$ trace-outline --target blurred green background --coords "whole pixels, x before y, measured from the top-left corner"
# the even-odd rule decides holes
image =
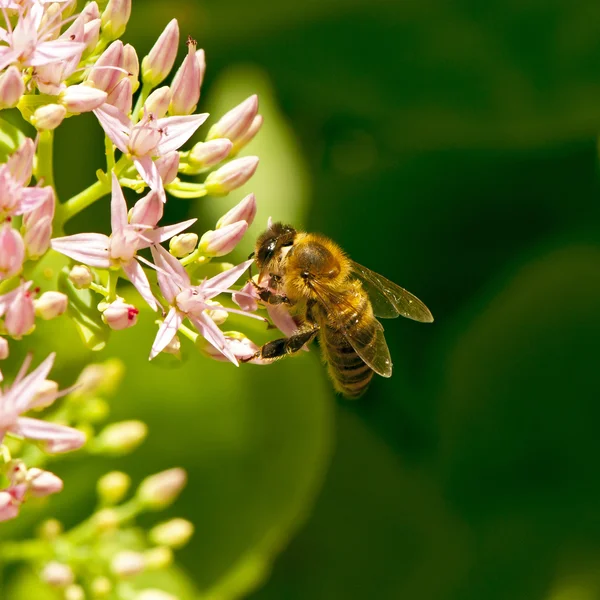
[[[395,370],[391,380],[376,379],[367,394],[354,404],[334,396],[316,351],[264,368],[246,365],[238,370],[190,354],[180,368],[145,360],[155,329],[148,314],[135,329],[116,333],[103,356],[123,357],[128,375],[113,403],[113,417],[146,419],[152,433],[142,448],[117,464],[139,480],[148,472],[180,464],[189,470],[190,484],[172,512],[195,522],[196,537],[179,555],[182,572],[176,575],[182,598],[277,600],[381,599],[456,600],[592,600],[600,598],[600,350],[600,198],[596,136],[600,128],[600,4],[594,1],[482,0],[307,0],[301,3],[231,0],[136,0],[126,36],[142,57],[171,17],[206,50],[208,65],[200,108],[211,113],[211,121],[257,90],[265,128],[244,153],[262,157],[257,174],[246,187],[225,199],[169,200],[166,220],[197,216],[201,233],[247,192],[255,191],[261,211],[236,259],[244,258],[269,215],[333,237],[357,260],[411,290],[428,304],[437,320],[431,327],[401,320],[384,322]],[[58,143],[67,158],[57,166],[59,191],[64,199],[83,188],[104,163],[99,124],[90,116],[70,120],[58,131]],[[42,510],[72,524],[91,511],[95,478],[116,462],[74,458],[61,466],[67,489]],[[50,342],[47,336],[65,326],[48,323],[37,330],[40,346],[59,347],[64,382],[71,382],[85,361],[72,332]],[[73,221],[73,230],[108,228],[107,200]],[[10,535],[21,536],[41,517],[38,509],[6,528]],[[6,598],[28,597],[23,577],[8,578]],[[253,329],[234,318],[232,328]]]

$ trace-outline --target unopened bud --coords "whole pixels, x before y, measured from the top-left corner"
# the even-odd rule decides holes
[[[204,313],[212,319],[217,325],[221,325],[227,320],[228,316],[228,312],[224,310],[222,306],[219,302],[211,300],[206,300],[206,305],[212,308],[205,309]]]
[[[130,44],[126,44],[123,49],[123,67],[128,73],[128,77],[131,83],[132,92],[135,93],[139,87],[139,60],[135,48]]]
[[[152,48],[149,53],[142,61],[142,80],[147,84],[154,87],[163,81],[172,69],[177,53],[179,41],[179,29],[177,19],[172,19],[165,28]]]
[[[47,130],[55,130],[62,122],[67,114],[67,109],[63,106],[59,104],[50,104],[39,107],[34,112],[30,120],[33,126],[40,131]]]
[[[1,337],[0,338],[0,360],[3,360],[9,357],[9,347],[8,342],[5,338]]]
[[[144,553],[144,557],[146,568],[149,570],[161,570],[171,565],[173,561],[173,553],[171,549],[167,547],[161,546],[149,550]]]
[[[79,84],[70,86],[63,92],[59,96],[61,103],[67,110],[70,114],[78,114],[91,111],[99,107],[107,101],[107,93],[101,89],[97,89],[88,85]]]
[[[163,352],[177,356],[179,356],[181,347],[181,343],[179,338],[176,334],[162,351]]]
[[[106,100],[107,103],[117,108],[127,116],[132,110],[132,84],[129,78],[125,77],[116,85],[108,96]]]
[[[114,40],[122,36],[125,31],[131,12],[131,0],[109,0],[108,4],[101,17],[102,31],[104,36],[110,40]]]
[[[137,322],[137,317],[139,313],[139,309],[132,305],[125,303],[123,300],[119,299],[110,304],[102,313],[102,319],[112,330],[122,330],[134,326]]]
[[[181,492],[187,481],[187,476],[185,470],[178,468],[173,468],[145,478],[140,485],[137,492],[138,499],[148,508],[158,510],[166,507],[173,503]]]
[[[119,525],[119,515],[114,509],[110,508],[99,510],[93,517],[93,522],[96,529],[99,532],[113,531],[117,529]]]
[[[0,77],[0,109],[12,108],[16,106],[25,91],[25,86],[19,71],[15,66],[10,66]]]
[[[245,133],[238,137],[234,144],[231,152],[231,156],[235,156],[254,138],[261,128],[263,123],[263,119],[262,115],[257,115],[252,122],[252,123]]]
[[[256,95],[253,95],[224,115],[220,120],[211,127],[207,136],[207,140],[218,138],[225,138],[229,139],[234,143],[248,130],[257,114],[258,110],[258,99]]]
[[[191,173],[192,174],[205,170],[223,161],[229,154],[233,146],[231,141],[225,138],[221,138],[205,142],[200,142],[194,145],[190,151],[188,157]]]
[[[176,179],[179,169],[179,152],[175,150],[160,157],[155,160],[155,165],[159,173],[164,185],[167,185]]]
[[[66,311],[68,304],[68,298],[64,293],[53,291],[49,291],[42,294],[39,298],[34,301],[35,315],[45,320],[51,320],[61,315]]]
[[[129,216],[129,223],[139,225],[146,225],[151,227],[155,227],[162,217],[164,209],[164,204],[160,195],[157,191],[151,190],[146,196],[137,201],[130,211]]]
[[[112,424],[105,427],[95,440],[95,450],[107,454],[119,455],[128,453],[136,449],[144,440],[147,434],[147,425],[141,421],[133,420],[128,420]]]
[[[138,552],[128,551],[120,551],[114,558],[111,563],[111,571],[117,576],[122,578],[131,577],[140,573],[144,570],[145,566],[144,555]]]
[[[210,230],[205,233],[200,240],[199,247],[200,252],[206,256],[215,257],[226,255],[234,249],[240,241],[248,228],[248,223],[244,221],[240,221],[223,227],[214,231]]]
[[[131,483],[131,478],[125,473],[118,471],[114,471],[106,474],[99,479],[97,485],[97,490],[98,494],[104,503],[112,505],[119,503],[124,498],[128,491]]]
[[[29,481],[29,489],[31,494],[36,497],[43,497],[60,492],[63,488],[63,481],[57,476],[51,472],[42,470],[38,468],[30,468],[27,474]]]
[[[22,185],[27,186],[30,182],[32,175],[33,163],[33,159],[35,152],[35,144],[31,138],[26,138],[19,148],[12,154],[8,160],[7,165],[11,174],[16,181]]]
[[[196,42],[188,37],[188,52],[182,64],[176,73],[171,84],[172,98],[169,108],[170,115],[188,115],[194,112],[200,97],[200,88],[202,81],[201,67],[196,56]]]
[[[73,583],[74,579],[74,573],[69,565],[55,561],[51,561],[45,565],[40,575],[41,579],[46,583],[54,587],[63,588]]]
[[[25,248],[23,240],[18,231],[12,228],[10,222],[6,221],[0,229],[0,281],[6,278],[12,277],[21,271],[25,257]]]
[[[100,36],[101,18],[94,18],[84,25],[84,31],[83,42],[86,46],[83,55],[84,58],[96,49]]]
[[[149,535],[152,542],[158,545],[167,546],[173,548],[179,548],[187,544],[194,532],[194,527],[191,522],[180,518],[175,518],[156,526],[150,531]]]
[[[70,270],[68,278],[73,284],[76,289],[87,289],[94,280],[94,277],[89,267],[82,265],[75,265]]]
[[[109,578],[102,576],[95,578],[91,583],[90,587],[93,598],[98,598],[98,599],[107,597],[111,593],[113,588],[112,583]]]
[[[81,586],[76,584],[73,584],[65,589],[64,596],[64,600],[85,600],[85,594],[84,590]]]
[[[109,93],[123,76],[122,72],[117,69],[107,67],[114,67],[123,68],[123,44],[120,40],[116,40],[107,48],[94,64],[87,79],[90,82],[98,89]]]
[[[259,160],[258,157],[249,156],[233,160],[215,171],[209,174],[205,182],[206,191],[210,195],[225,195],[247,182],[257,169]]]
[[[156,119],[162,118],[166,115],[171,99],[171,89],[167,86],[163,86],[153,91],[148,97],[144,105],[145,111],[154,115]]]
[[[30,292],[22,286],[15,299],[8,308],[4,316],[4,325],[9,335],[20,337],[31,331],[34,325],[35,317],[34,307]],[[2,245],[0,242],[0,263],[2,262]],[[2,266],[0,265],[0,279],[2,279]]]
[[[27,257],[33,260],[39,259],[49,249],[52,235],[52,216],[39,217],[31,227],[26,227],[23,239],[25,245]]]
[[[124,375],[124,366],[121,360],[117,359],[109,359],[102,363],[98,363],[87,365],[83,370],[77,380],[74,392],[80,396],[94,394],[112,394],[118,387]]]
[[[64,529],[60,521],[56,519],[47,519],[38,527],[37,532],[40,538],[50,541],[54,540],[61,535]]]
[[[225,226],[241,221],[245,221],[251,226],[257,211],[257,205],[255,195],[251,193],[240,201],[240,202],[225,214],[217,223],[216,228],[219,229]]]
[[[58,391],[59,387],[57,382],[50,380],[45,380],[40,383],[36,390],[35,394],[29,406],[34,409],[40,410],[49,406],[54,402],[58,395]]]
[[[169,250],[172,255],[178,258],[184,257],[193,252],[198,242],[198,235],[194,233],[186,233],[184,234],[176,235],[169,241]]]

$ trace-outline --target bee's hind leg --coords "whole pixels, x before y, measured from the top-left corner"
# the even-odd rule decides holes
[[[241,361],[246,362],[257,359],[272,361],[276,360],[288,355],[293,354],[301,350],[303,346],[311,342],[315,337],[319,330],[318,326],[311,324],[312,325],[298,331],[288,338],[280,338],[266,343],[253,355]]]

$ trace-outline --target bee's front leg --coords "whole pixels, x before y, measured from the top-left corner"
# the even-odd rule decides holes
[[[255,282],[253,279],[250,280],[256,289],[261,300],[262,301],[268,304],[276,305],[279,304],[284,304],[291,305],[291,302],[288,297],[284,294],[280,294],[270,290],[270,289],[262,287]]]
[[[266,343],[253,355],[247,358],[241,360],[241,362],[247,362],[255,359],[270,360],[274,361],[288,355],[293,354],[301,350],[304,345],[310,343],[315,337],[320,329],[316,324],[311,324],[305,328],[298,331],[288,338],[280,338]]]

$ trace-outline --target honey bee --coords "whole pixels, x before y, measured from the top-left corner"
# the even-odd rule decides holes
[[[434,321],[431,312],[419,299],[394,283],[349,259],[342,249],[329,238],[316,234],[298,232],[290,226],[273,222],[258,239],[253,253],[260,275],[254,284],[263,303],[274,305],[284,305],[296,314],[297,329],[290,337],[273,340],[265,344],[250,359],[275,360],[297,352],[318,336],[323,357],[336,390],[347,398],[356,398],[366,391],[374,373],[389,378],[392,373],[392,363],[381,325],[377,318],[393,318],[399,315],[425,323]]]

